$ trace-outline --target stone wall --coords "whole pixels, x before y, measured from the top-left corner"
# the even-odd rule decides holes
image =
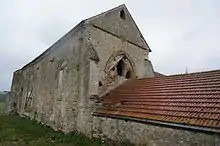
[[[63,37],[40,56],[33,61],[14,73],[14,76],[11,91],[12,91],[12,95],[10,99],[10,103],[16,103],[16,111],[21,115],[28,116],[37,120],[47,125],[51,126],[55,129],[59,129],[65,131],[71,131],[76,130],[77,120],[77,114],[78,110],[77,107],[79,98],[80,90],[80,71],[81,65],[80,58],[82,43],[83,25],[79,25],[72,30]]]
[[[16,111],[18,111],[20,108],[21,102],[20,104],[21,100],[20,101],[21,97],[22,89],[20,86],[22,83],[23,77],[21,71],[22,70],[18,70],[14,72],[13,75],[12,85],[11,89],[11,93],[9,99],[9,106],[8,104],[9,113]]]
[[[97,16],[90,19],[89,18],[89,23],[90,23],[99,28],[100,28],[105,31],[120,37],[123,39],[121,40],[127,41],[138,46],[146,49],[147,51],[148,49],[147,55],[150,49],[145,40],[143,36],[137,26],[135,22],[127,9],[125,5],[123,5],[113,10],[111,10],[107,12]],[[121,17],[121,12],[124,13],[124,18]]]
[[[108,75],[106,71],[107,66],[112,63],[117,55],[124,55],[129,60],[131,67],[134,72],[134,77],[137,78],[141,78],[152,77],[154,76],[153,72],[153,68],[152,65],[148,65],[150,61],[146,62],[148,58],[148,51],[124,40],[123,39],[112,34],[102,30],[99,28],[92,25],[88,25],[86,31],[85,35],[85,39],[90,46],[95,50],[99,59],[99,60],[97,64],[99,72],[94,74],[98,74],[98,78],[96,82],[103,84],[99,88],[99,94],[100,96],[104,95],[108,91],[113,89],[124,82],[126,80],[119,80],[122,78],[115,78],[111,79]],[[90,73],[93,74],[93,72]]]
[[[104,117],[94,116],[93,119],[93,135],[94,137],[98,137],[107,138],[119,141],[128,141],[132,143],[134,143],[138,145],[155,146],[220,146],[220,135],[214,134],[207,134],[199,132],[185,130],[181,129],[177,129],[165,127],[152,125],[145,123],[141,123],[133,121],[128,121]]]
[[[123,39],[119,38],[101,30],[97,28],[90,26],[87,30],[86,35],[88,35],[87,37],[91,39],[90,42],[97,52],[100,59],[99,66],[100,80],[102,77],[103,79],[105,74],[104,70],[106,66],[106,64],[109,58],[115,53],[122,51],[126,52],[130,57],[134,63],[134,66],[136,74],[137,77],[142,78],[144,77],[144,59],[148,57],[145,52],[147,51],[126,41],[123,41]]]
[[[101,105],[99,95],[100,91],[99,82],[105,83],[104,82],[106,75],[105,69],[107,63],[112,56],[119,52],[125,52],[129,57],[135,70],[135,74],[137,78],[142,78],[146,76],[145,71],[149,69],[149,68],[146,68],[145,61],[148,57],[148,52],[145,50],[133,44],[126,41],[121,38],[104,31],[96,27],[89,23],[85,23],[85,32],[82,41],[80,60],[80,78],[79,76],[80,86],[79,99],[77,105],[77,114],[76,119],[77,121],[76,130],[81,132],[89,136],[92,136],[93,118],[93,112],[95,111],[96,107]],[[112,87],[111,90],[121,84],[121,82]],[[152,66],[151,66],[150,70],[152,70]],[[153,76],[152,74],[149,76]]]
[[[80,91],[78,103],[77,108],[77,114],[76,118],[77,122],[77,130],[89,136],[92,136],[93,118],[93,112],[95,111],[96,107],[101,105],[99,95],[100,91],[99,82],[105,83],[104,82],[106,75],[105,69],[106,65],[110,57],[116,53],[120,52],[124,52],[129,55],[129,58],[132,62],[135,72],[136,78],[141,78],[145,77],[145,73],[146,69],[145,60],[148,55],[146,55],[146,50],[132,44],[123,40],[119,37],[115,36],[95,27],[90,24],[85,24],[85,34],[83,38],[82,42],[80,61],[81,65],[80,66],[81,70],[80,71]],[[121,82],[112,87],[112,89],[120,85]],[[152,71],[152,65],[151,68]]]
[[[120,10],[115,13],[111,13],[107,16],[114,15],[118,15],[113,17],[106,18],[93,19],[87,23],[84,21],[77,26],[54,44],[47,50],[44,53],[22,68],[14,73],[14,77],[12,85],[12,95],[10,101],[12,103],[16,103],[14,109],[21,115],[28,116],[54,128],[65,132],[74,131],[78,131],[92,137],[93,121],[93,113],[97,106],[101,106],[99,95],[100,87],[98,82],[102,82],[107,88],[106,92],[120,85],[125,81],[125,77],[117,77],[118,80],[109,86],[104,82],[108,80],[106,70],[107,65],[112,63],[117,55],[125,55],[127,63],[127,67],[131,67],[135,75],[131,77],[138,78],[151,77],[155,74],[146,74],[147,70],[152,72],[153,68],[150,63],[146,64],[148,57],[149,49],[147,45],[135,24],[128,13],[128,19],[122,21],[119,15]],[[120,22],[120,25],[109,25],[109,22]],[[128,27],[133,35],[127,31]]]

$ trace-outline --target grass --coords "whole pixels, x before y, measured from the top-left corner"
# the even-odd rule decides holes
[[[36,121],[30,120],[14,115],[3,115],[5,116],[0,116],[0,146],[53,146],[90,146],[121,145],[127,145],[126,143],[122,144],[119,144],[115,142],[109,141],[104,142],[99,139],[91,139],[81,134],[75,133],[73,133],[65,134],[59,131],[55,131],[48,127],[37,123]]]
[[[0,102],[0,114],[3,110],[5,102],[4,104],[4,102]]]

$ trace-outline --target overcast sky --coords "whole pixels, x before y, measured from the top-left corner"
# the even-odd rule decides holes
[[[82,20],[122,4],[126,4],[130,12],[140,29],[151,49],[150,58],[156,71],[169,75],[174,74],[185,73],[186,69],[190,72],[194,72],[208,70],[220,69],[220,0],[142,0],[55,0],[0,0],[0,51],[1,55],[0,60],[0,90],[10,90],[13,71],[17,70],[35,58]]]

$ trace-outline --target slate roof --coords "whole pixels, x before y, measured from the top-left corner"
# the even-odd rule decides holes
[[[194,126],[205,127],[211,128],[218,129],[220,128],[220,70],[216,70],[214,71],[210,71],[195,73],[159,77],[144,79],[138,79],[129,81],[115,89],[103,97],[102,97],[104,105],[102,108],[97,110],[96,114],[101,115],[110,115],[124,117],[132,117],[140,119],[147,119],[157,121]]]

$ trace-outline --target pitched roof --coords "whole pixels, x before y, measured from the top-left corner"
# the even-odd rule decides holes
[[[66,38],[68,38],[68,36],[70,36],[75,32],[81,28],[84,24],[85,22],[87,23],[92,21],[96,19],[100,19],[101,16],[105,17],[106,15],[119,9],[123,9],[127,11],[127,15],[128,13],[131,19],[132,19],[135,26],[139,33],[140,33],[141,37],[140,39],[144,41],[144,42],[147,46],[148,47],[150,52],[151,52],[151,50],[149,46],[141,33],[137,25],[130,14],[126,6],[124,4],[119,6],[102,13],[101,13],[97,15],[84,20],[83,20],[79,23],[67,33],[53,44],[47,49],[42,53],[30,62],[22,67],[22,69],[23,69],[39,61],[47,55],[49,54],[56,49],[58,48],[54,46],[56,46],[57,45]],[[106,19],[108,19],[107,17]]]
[[[150,120],[183,125],[195,126],[211,128],[218,129],[220,128],[220,70],[214,70],[216,71],[211,71],[187,74],[151,78],[145,79],[131,80],[120,86],[103,97],[104,106],[97,110],[96,114],[101,115],[109,116],[132,117],[140,119],[146,119]]]

